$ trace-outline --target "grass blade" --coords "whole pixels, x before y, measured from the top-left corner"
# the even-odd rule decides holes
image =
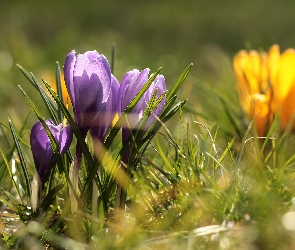
[[[32,78],[32,74],[30,73],[21,66],[18,64],[17,63],[17,67],[21,70],[22,74],[26,77],[33,86],[39,91],[38,87],[35,82]],[[54,107],[57,111],[57,107],[56,103],[54,103],[49,97],[49,101],[53,108]],[[45,94],[47,95],[46,92]]]
[[[20,199],[21,203],[22,205],[23,203],[22,198],[20,194],[19,190],[15,181],[13,177],[13,175],[11,171],[10,167],[6,158],[1,148],[0,149],[1,154],[6,166],[11,180],[12,180],[13,184],[14,187]]]
[[[31,187],[29,179],[29,175],[28,173],[26,164],[24,158],[22,150],[20,145],[19,140],[17,136],[13,125],[10,119],[7,120],[9,120],[9,124],[10,128],[13,138],[18,154],[20,161],[22,169],[24,174],[26,185],[26,190],[28,197],[30,196],[31,192]]]
[[[49,113],[51,118],[54,122],[56,124],[58,124],[59,123],[55,111],[54,111],[50,101],[52,101],[51,100],[45,92],[34,75],[32,73],[32,78],[37,87],[38,90],[44,102]]]
[[[61,74],[59,62],[56,62],[56,84],[57,94],[60,98],[61,101],[64,105],[63,98],[62,88],[61,81]],[[58,117],[59,123],[62,123],[63,121],[63,114],[59,106],[57,106],[58,112]]]
[[[112,46],[111,59],[111,73],[114,74],[114,69],[115,61],[116,49],[116,45],[115,42]]]
[[[176,94],[178,90],[181,86],[187,77],[190,72],[193,65],[194,64],[190,64],[182,73],[167,95],[167,99],[168,101]]]

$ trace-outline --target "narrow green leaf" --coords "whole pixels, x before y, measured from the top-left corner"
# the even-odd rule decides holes
[[[20,199],[21,203],[22,205],[23,203],[22,198],[19,191],[19,188],[18,188],[16,183],[13,177],[10,167],[6,158],[1,148],[0,147],[0,151],[6,166],[11,180],[12,180],[13,185]]]
[[[143,113],[144,116],[149,116],[152,112],[157,106],[155,106],[155,101],[156,103],[158,89],[155,89],[155,90],[152,95],[148,103],[147,104],[146,108]]]
[[[25,179],[26,185],[26,191],[28,196],[30,196],[31,192],[31,187],[29,179],[29,176],[26,164],[24,158],[22,150],[17,136],[13,125],[10,119],[8,117],[10,129],[12,134],[15,145],[17,150],[21,165]]]
[[[157,109],[161,102],[164,98],[166,95],[167,91],[164,91],[158,98],[156,97],[158,90],[159,89],[156,89],[151,97],[151,99],[150,99],[144,112],[144,115],[148,116],[152,115],[152,112],[156,109]]]
[[[1,187],[0,186],[1,192],[0,202],[1,201],[3,203],[13,211],[16,213],[17,211],[16,205],[18,202],[18,201],[15,196],[15,195],[12,194],[5,190]],[[17,216],[19,215],[15,215],[15,218],[19,217]],[[4,194],[5,196],[9,199],[4,198]]]
[[[32,74],[30,73],[21,66],[18,64],[17,63],[17,67],[21,70],[22,74],[26,77],[33,86],[39,91],[39,89],[32,77]],[[57,111],[57,107],[56,103],[54,103],[49,97],[49,100],[53,108],[54,107]],[[47,95],[46,92],[45,94]]]
[[[171,97],[168,101],[166,97],[166,99],[165,106],[160,116],[163,116],[161,117],[165,116],[168,111],[170,111],[170,110],[172,107],[177,97],[175,94],[173,97]]]
[[[243,138],[240,149],[239,149],[236,159],[235,158],[234,168],[237,168],[239,165],[239,163],[241,159],[245,144],[246,144],[249,139],[250,139],[252,138],[247,138],[250,131],[252,127],[253,123],[253,121],[251,121],[243,137]],[[235,173],[235,178],[237,174],[238,173]]]
[[[111,61],[111,70],[112,74],[114,74],[114,70],[115,60],[116,50],[116,46],[115,42],[112,46]]]
[[[183,100],[185,101],[182,101],[175,105],[164,117],[160,117],[161,121],[164,123],[174,116],[180,109],[187,101],[188,100]]]
[[[55,124],[59,124],[58,119],[51,103],[52,100],[49,97],[45,92],[34,75],[32,73],[32,78],[35,83],[42,98],[49,113],[51,118],[54,122]],[[55,105],[56,107],[56,104]]]
[[[63,99],[63,95],[61,81],[61,74],[59,62],[56,62],[56,83],[57,95],[61,98],[59,98],[64,105]],[[58,105],[57,107],[58,111],[58,115],[59,123],[62,123],[63,121],[63,114],[60,107]]]
[[[235,139],[234,137],[228,144],[226,148],[219,159],[219,161],[221,164],[223,160],[232,147],[234,143]]]
[[[60,192],[64,186],[65,185],[61,184],[57,186],[50,190],[42,202],[39,206],[39,208],[44,209],[44,211],[48,211],[47,210],[49,207],[54,201],[58,192]]]
[[[4,131],[3,126],[6,127],[6,125],[4,123],[0,122],[0,129],[6,143],[9,149],[11,147],[10,143]]]
[[[178,90],[181,86],[189,74],[193,65],[194,64],[190,64],[182,73],[167,95],[167,99],[168,101],[176,94]]]
[[[18,64],[17,65],[17,66],[21,71],[23,75],[28,79],[26,80],[29,80],[32,85],[38,90],[38,89],[35,83],[32,78],[31,74],[27,71],[21,66]]]
[[[9,163],[12,158],[15,148],[15,143],[14,145],[10,147],[9,151],[6,153],[5,157]],[[6,171],[6,168],[2,167],[5,162],[3,158],[0,162],[0,182],[1,182],[3,178]]]

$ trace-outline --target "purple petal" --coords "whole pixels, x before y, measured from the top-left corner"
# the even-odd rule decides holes
[[[123,76],[118,92],[118,100],[119,114],[123,113],[123,112],[126,107],[123,110],[122,105],[122,101],[124,97],[125,99],[125,92],[124,92],[126,87],[130,84],[131,80],[139,74],[139,71],[136,69],[133,70],[128,72]]]
[[[77,122],[80,127],[83,126],[89,127],[95,118],[98,114],[104,107],[110,93],[111,85],[111,76],[110,67],[107,60],[103,55],[100,55],[95,51],[91,52],[87,52],[83,54],[79,54],[77,57],[76,63],[74,71],[74,93],[75,97],[74,110]]]
[[[148,80],[149,69],[145,69],[141,72],[134,70],[129,72],[123,77],[122,82],[120,86],[119,93],[119,99],[121,111],[123,111],[127,106],[134,98],[142,88]],[[166,89],[165,79],[163,75],[158,75],[143,96],[138,102],[134,108],[129,116],[128,120],[130,124],[132,130],[142,117],[147,105],[156,89],[157,89],[157,99],[163,94]],[[166,98],[165,100],[165,96],[158,106],[153,112],[153,113],[149,118],[147,122],[146,129],[154,122],[156,118],[155,116],[159,116],[162,112]],[[123,141],[126,140],[130,133],[128,128],[123,128]]]
[[[95,118],[96,112],[100,111],[103,107],[102,99],[101,84],[99,79],[97,75],[93,74],[89,77],[85,70],[84,73],[81,77],[77,76],[74,77],[75,87],[75,93],[76,103],[74,107],[74,111],[77,122],[80,127],[89,126],[94,118]],[[100,103],[101,107],[97,111],[96,106],[96,102]]]
[[[111,72],[109,64],[107,60],[103,55],[99,55],[96,51],[91,51],[93,52],[87,52],[83,54],[78,54],[77,59],[75,66],[74,72],[74,76],[76,77],[84,75],[86,70],[87,78],[91,78],[92,75],[96,75],[98,78],[100,82],[101,86],[102,98],[102,102],[106,102],[107,101],[110,90],[111,84]],[[75,86],[79,84],[74,81],[75,85]],[[89,89],[93,86],[89,85]],[[75,93],[77,96],[77,91],[76,93]],[[95,84],[95,82],[92,83]]]
[[[100,55],[96,50],[92,51],[88,51],[83,54],[89,59],[87,60],[91,61],[96,60]]]
[[[73,79],[74,73],[74,68],[76,60],[75,52],[73,49],[67,56],[65,61],[64,68],[64,78],[69,95],[71,100],[73,106],[75,104],[74,85]]]
[[[48,168],[54,154],[48,137],[44,128],[40,121],[39,121],[34,124],[34,125],[31,131],[30,140],[31,148],[36,168],[40,176],[41,180],[43,180],[47,169]],[[47,120],[46,122],[50,127],[53,121]]]
[[[60,153],[62,154],[66,153],[66,152],[69,148],[71,144],[72,140],[73,134],[72,128],[68,125],[61,129],[60,131],[57,135],[56,141],[60,146]]]
[[[133,84],[134,86],[133,88],[131,84],[127,87],[131,87],[125,90],[128,91],[130,91],[130,95],[132,95],[133,96],[131,100],[130,100],[131,102],[134,98],[146,83],[148,81],[148,77],[149,69],[146,69],[142,71],[141,72],[137,79],[135,84]],[[142,114],[145,109],[147,105],[147,101],[146,103],[144,97],[145,94],[144,94],[133,109],[132,112],[133,113],[139,113],[141,114],[139,119],[141,118]],[[148,88],[147,92],[149,90]]]
[[[166,89],[165,79],[163,75],[158,75],[154,81],[144,95],[145,102],[148,103],[150,99],[154,93],[157,88],[158,92],[157,90],[157,96],[155,97],[159,98],[163,93]]]
[[[130,80],[129,84],[126,84],[126,86],[123,91],[122,101],[121,108],[123,112],[125,109],[134,98],[139,92],[147,81],[148,81],[148,76],[149,70],[148,68],[143,70],[138,74],[134,74],[132,78]],[[131,112],[134,113],[140,112],[141,109],[144,104],[144,100],[142,97]]]
[[[157,94],[157,98],[158,98],[163,94],[166,89],[165,79],[163,75],[158,75],[151,86],[149,90],[148,92],[147,90],[145,97],[145,101],[148,103],[152,95],[156,89],[158,89]],[[146,129],[147,128],[156,120],[155,116],[159,116],[162,112],[166,99],[166,97],[164,97],[161,102],[158,106],[153,112],[151,116],[150,116],[146,125]]]
[[[119,82],[118,81],[114,75],[112,73],[112,86],[111,88],[112,92],[111,90],[112,98],[112,111],[116,113],[117,113],[119,108],[118,105],[118,94],[120,86]]]
[[[118,90],[120,85],[119,84],[116,78],[112,75],[112,85],[110,94],[107,102],[105,107],[98,117],[96,119],[93,124],[91,128],[91,133],[93,137],[97,138],[102,141],[103,141],[104,138],[108,130],[111,123],[115,116],[115,115],[118,111],[118,104],[117,106],[118,100]]]
[[[33,126],[31,131],[30,140],[31,145],[32,145],[37,148],[41,147],[41,149],[46,149],[47,141],[48,141],[48,137],[46,133],[43,133],[41,132],[44,130],[43,126],[40,121],[37,121]]]

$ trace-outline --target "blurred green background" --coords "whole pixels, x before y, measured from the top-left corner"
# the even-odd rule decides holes
[[[80,53],[94,49],[111,59],[112,44],[116,43],[115,75],[120,80],[126,71],[135,68],[141,69],[149,67],[153,73],[158,67],[163,66],[162,74],[166,77],[168,86],[171,86],[180,74],[190,63],[194,64],[191,74],[191,81],[197,78],[205,86],[211,86],[226,93],[230,92],[233,97],[233,102],[237,101],[234,83],[235,81],[231,66],[231,58],[239,49],[268,49],[271,44],[278,43],[283,51],[288,47],[294,47],[295,41],[295,34],[293,30],[295,23],[295,1],[267,0],[242,0],[238,1],[230,0],[196,0],[178,1],[174,0],[124,1],[43,1],[28,0],[24,1],[2,1],[0,9],[0,89],[0,103],[1,107],[0,120],[6,121],[8,115],[18,117],[20,122],[30,109],[16,85],[20,84],[34,100],[38,100],[33,89],[15,66],[17,62],[28,70],[33,72],[38,78],[42,77],[46,79],[48,71],[54,73],[56,60],[62,65],[67,54],[73,49]],[[188,87],[183,88],[181,98],[189,98],[190,105],[203,107],[204,113],[210,104],[205,101],[209,98],[199,94],[199,89],[188,83]]]

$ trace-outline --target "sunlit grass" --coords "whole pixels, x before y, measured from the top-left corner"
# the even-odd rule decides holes
[[[38,249],[43,249],[45,244],[50,249],[88,249],[175,249],[235,249],[272,248],[293,249],[295,242],[293,212],[295,208],[294,196],[295,136],[288,131],[282,134],[276,117],[268,134],[262,139],[258,139],[256,129],[243,113],[238,101],[231,67],[227,67],[228,72],[221,80],[228,88],[205,83],[191,76],[186,80],[192,97],[200,95],[199,100],[191,99],[185,104],[180,105],[174,118],[164,124],[159,123],[162,127],[147,144],[141,145],[144,150],[137,154],[131,172],[126,205],[124,210],[115,210],[116,176],[112,175],[113,167],[121,150],[120,133],[106,143],[109,156],[109,171],[100,170],[104,196],[101,195],[96,204],[91,201],[97,192],[91,182],[84,197],[80,196],[87,178],[95,180],[96,176],[90,177],[86,156],[83,160],[84,167],[80,171],[78,201],[81,207],[74,215],[71,211],[71,199],[67,196],[70,188],[68,176],[56,169],[53,173],[44,194],[42,208],[38,213],[33,213],[30,207],[29,192],[26,181],[31,181],[34,173],[34,166],[28,143],[29,128],[26,120],[21,124],[15,123],[12,116],[10,125],[3,120],[3,140],[7,140],[10,150],[2,151],[0,172],[1,190],[0,194],[3,207],[1,230],[3,240],[1,245],[6,248],[31,249],[32,244]],[[62,158],[66,169],[70,167],[72,156],[70,153]],[[94,147],[89,137],[86,145],[92,151]],[[21,156],[26,163],[27,173],[22,169]],[[17,169],[14,173],[7,171],[14,163]],[[40,107],[42,114],[50,114],[50,110]],[[54,110],[55,106],[48,100],[48,104]],[[181,92],[181,98],[185,98],[186,92]],[[16,132],[14,140],[12,131]],[[15,148],[20,147],[21,153]]]

